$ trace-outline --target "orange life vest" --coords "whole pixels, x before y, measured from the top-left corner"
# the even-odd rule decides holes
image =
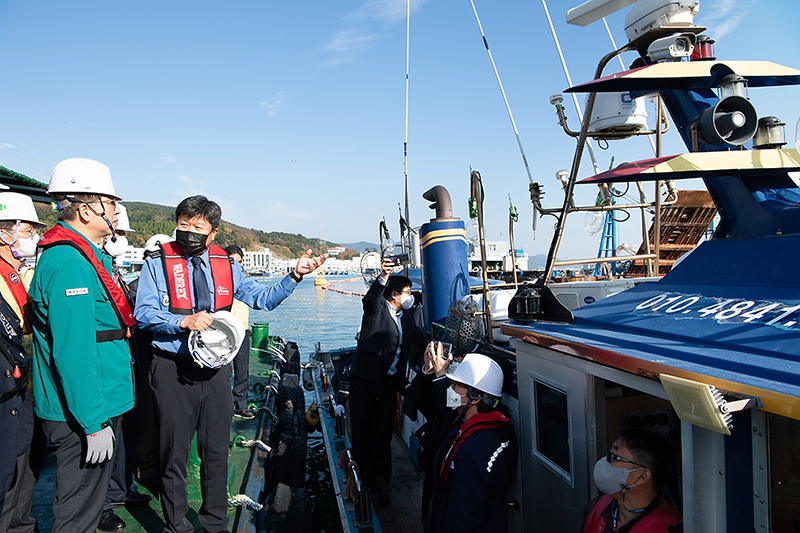
[[[184,315],[193,315],[192,298],[192,289],[193,283],[188,278],[188,267],[185,255],[177,243],[169,242],[161,245],[169,298],[169,313]],[[214,287],[214,297],[215,311],[231,309],[234,298],[233,279],[232,268],[229,257],[221,247],[211,244],[208,248],[209,261]]]
[[[17,270],[4,260],[0,259],[0,274],[10,291],[21,313],[24,313],[29,301],[27,291]],[[29,335],[32,331],[28,320],[24,320],[23,335]]]

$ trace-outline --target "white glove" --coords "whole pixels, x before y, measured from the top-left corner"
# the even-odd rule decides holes
[[[112,427],[107,427],[97,432],[87,436],[87,452],[85,460],[86,464],[98,464],[111,459],[114,452],[114,433]]]
[[[341,405],[337,404],[336,406],[335,404],[334,410],[335,416],[344,416],[345,411],[345,407]]]

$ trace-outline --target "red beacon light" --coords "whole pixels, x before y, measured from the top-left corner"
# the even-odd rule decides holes
[[[690,61],[706,61],[715,60],[713,48],[715,41],[706,35],[698,35],[693,51],[690,57]]]

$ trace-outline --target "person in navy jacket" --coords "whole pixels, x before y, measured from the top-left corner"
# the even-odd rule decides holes
[[[517,445],[514,430],[506,409],[500,403],[504,379],[502,368],[495,360],[483,354],[468,353],[456,369],[447,374],[451,383],[447,391],[447,406],[456,411],[463,422],[456,425],[439,445],[433,464],[433,483],[424,525],[427,532],[455,532],[459,533],[491,531],[501,533],[508,530],[508,492],[516,471]]]

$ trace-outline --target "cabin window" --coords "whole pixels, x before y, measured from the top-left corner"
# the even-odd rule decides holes
[[[570,443],[567,393],[548,384],[534,380],[535,423],[536,427],[536,455],[541,459],[553,470],[567,480],[571,481]]]
[[[800,421],[770,414],[768,420],[768,432],[770,488],[770,515],[771,529],[773,533],[800,533]]]

